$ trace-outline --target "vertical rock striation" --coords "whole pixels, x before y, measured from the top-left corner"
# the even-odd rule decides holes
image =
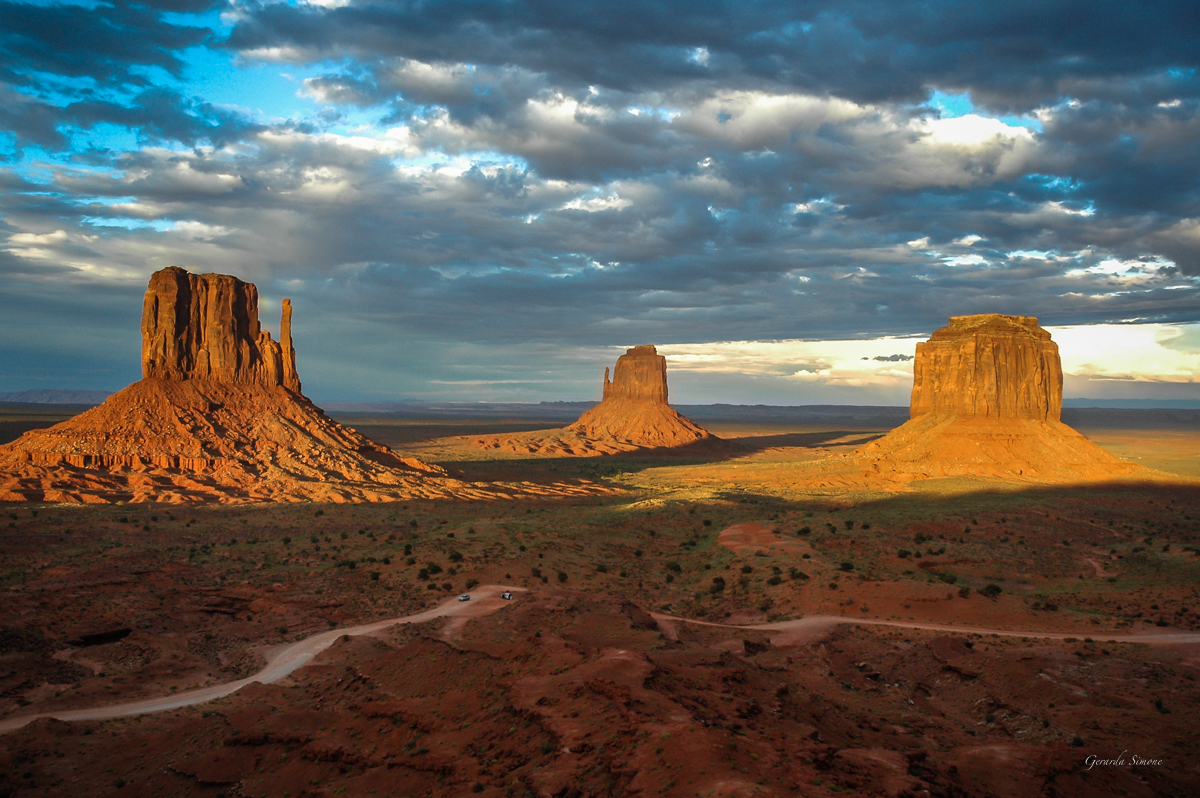
[[[261,329],[258,313],[258,294],[256,286],[229,275],[210,274],[194,275],[179,267],[172,266],[152,274],[144,300],[141,326],[143,377],[175,381],[195,379],[286,388],[299,394],[300,389],[291,337],[291,301],[284,299],[281,326],[281,342],[272,341],[270,333]]]
[[[618,358],[613,374],[613,380],[609,381],[609,369],[605,369],[604,385],[602,399],[606,401],[620,399],[668,404],[668,395],[666,373],[666,357],[658,355],[654,345],[642,345],[628,349],[625,354]]]
[[[910,412],[912,418],[932,414],[1001,419],[1016,418],[1059,421],[1061,413],[1063,378],[1057,345],[1033,317],[984,314],[951,318],[948,325],[934,332],[928,341],[917,344]]]

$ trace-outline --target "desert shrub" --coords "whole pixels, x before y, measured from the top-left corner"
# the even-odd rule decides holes
[[[952,574],[948,573],[942,573],[937,576],[943,582],[949,584],[953,584],[957,581],[957,577]]]
[[[635,558],[641,558],[643,553],[641,549],[635,549],[634,554]]]
[[[849,561],[843,561],[840,565],[840,570],[847,572],[853,571],[855,567],[853,563]]]
[[[378,581],[382,573],[378,571],[370,571],[370,579],[373,581]]]
[[[531,569],[532,576],[537,577],[541,577],[542,575],[540,568],[535,567]]]
[[[428,569],[423,568],[418,571],[417,577],[418,579],[424,581],[430,579],[430,574]]]
[[[744,574],[748,574],[753,572],[753,567],[747,564],[741,567],[741,572]]]
[[[453,585],[448,582],[441,584],[441,589],[445,591],[450,591],[453,589]]]
[[[845,519],[844,524],[846,529],[849,530],[853,529],[854,525],[854,521],[850,519]]]
[[[340,560],[336,563],[336,567],[343,568],[352,569],[356,569],[356,562],[351,559],[344,559]]]
[[[809,526],[805,526],[800,528],[797,532],[797,536],[806,536],[810,534],[811,530]]]
[[[809,576],[795,567],[791,567],[789,570],[789,574],[792,580],[805,580],[809,578]]]
[[[430,574],[437,574],[443,571],[442,567],[438,564],[434,562],[429,562],[426,567]]]
[[[480,582],[476,579],[472,578],[467,580],[466,585],[466,589],[470,590],[477,586]]]
[[[971,591],[971,587],[964,586],[959,589],[958,593],[959,597],[964,598],[964,599],[968,597]]]
[[[915,534],[913,539],[916,544],[922,544],[931,538],[921,533]]]
[[[568,579],[568,575],[562,571],[557,571],[557,578],[560,583],[565,583]]]
[[[681,573],[681,567],[679,563],[675,561],[670,561],[666,563],[665,568],[669,571],[676,573]]]
[[[869,522],[865,522],[861,524],[861,529],[865,530],[869,530],[871,528],[871,524]]]
[[[997,597],[1001,594],[1002,590],[999,586],[993,583],[990,583],[980,590],[981,595],[993,599]]]
[[[704,519],[702,523],[704,527],[709,527],[713,524],[712,523],[711,519]]]
[[[783,581],[780,575],[772,575],[767,581],[768,584],[773,585],[778,585]]]
[[[709,588],[709,592],[712,594],[716,594],[725,590],[726,584],[723,577],[717,576],[712,579],[712,583]]]
[[[405,544],[403,552],[406,557],[412,554],[412,545],[410,542],[409,544]]]
[[[600,573],[607,573],[609,568],[603,563],[599,563],[601,564],[596,565],[595,570]]]
[[[902,558],[907,558],[911,556],[912,552],[907,549],[902,548],[898,550],[898,557]]]
[[[450,562],[462,562],[465,556],[460,552],[456,551],[451,551],[449,555]]]

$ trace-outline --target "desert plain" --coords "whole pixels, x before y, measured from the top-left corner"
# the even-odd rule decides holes
[[[565,456],[481,444],[563,426],[561,410],[544,414],[330,413],[395,454],[442,467],[456,481],[526,486],[507,495],[368,503],[4,504],[0,518],[0,726],[0,793],[8,795],[391,796],[1079,795],[1184,796],[1199,794],[1200,504],[1196,411],[1063,410],[1063,419],[1108,451],[1171,476],[1157,481],[1046,486],[952,477],[902,485],[814,487],[794,478],[798,469],[850,453],[907,419],[903,408],[692,408],[686,414],[720,440],[719,446]],[[231,695],[170,710],[108,719],[54,719],[56,713],[180,695],[248,679]],[[325,632],[329,646],[277,682],[252,679],[283,649]],[[80,409],[6,405],[0,425],[6,441]],[[431,611],[409,623],[346,636],[337,631]]]

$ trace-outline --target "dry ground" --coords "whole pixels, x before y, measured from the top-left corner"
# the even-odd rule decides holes
[[[733,444],[720,451],[576,459],[504,456],[463,444],[468,436],[504,431],[502,422],[424,425],[356,418],[346,420],[374,439],[477,479],[542,480],[597,478],[621,490],[616,496],[539,502],[418,502],[373,506],[111,507],[5,505],[0,515],[0,717],[86,706],[231,680],[256,671],[269,648],[321,630],[414,612],[481,582],[530,588],[503,611],[467,622],[435,621],[380,637],[345,639],[279,685],[252,687],[202,707],[118,721],[69,723],[43,720],[0,739],[0,795],[713,795],[939,794],[946,795],[1200,795],[1200,749],[1195,735],[1200,647],[1092,643],[1102,634],[1200,629],[1200,493],[1193,484],[1025,490],[959,483],[896,494],[807,493],[787,480],[788,465],[851,447],[885,431],[878,426],[708,425]],[[1062,642],[841,625],[807,639],[658,621],[650,611],[726,623],[757,623],[820,614],[1071,634]],[[1091,433],[1096,442],[1155,467],[1195,477],[1196,430],[1104,429]],[[1086,767],[1087,756],[1116,757],[1126,749],[1125,766]],[[1131,754],[1163,762],[1132,766]]]

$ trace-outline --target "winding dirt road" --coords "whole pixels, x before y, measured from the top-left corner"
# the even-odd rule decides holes
[[[321,632],[276,650],[268,655],[266,666],[256,674],[237,681],[195,689],[161,697],[76,710],[55,711],[0,720],[0,735],[16,730],[39,718],[52,718],[65,721],[100,720],[165,711],[207,702],[229,695],[254,682],[267,684],[277,682],[306,665],[343,635],[356,636],[373,634],[395,625],[418,623],[445,616],[477,617],[492,613],[508,603],[498,597],[505,590],[519,591],[524,589],[491,585],[477,587],[471,594],[473,600],[461,603],[455,596],[429,610],[399,618],[377,621],[357,626]]]
[[[254,682],[271,683],[278,682],[308,663],[342,636],[370,635],[396,625],[424,622],[439,617],[453,617],[464,622],[469,618],[487,615],[507,605],[499,596],[505,590],[524,592],[523,588],[489,585],[475,588],[470,602],[460,602],[454,596],[434,608],[408,616],[322,632],[276,650],[269,655],[266,667],[253,676],[225,684],[208,686],[167,696],[76,710],[55,711],[0,720],[0,735],[14,731],[39,718],[52,718],[65,721],[100,720],[166,711],[207,702],[229,695]],[[772,642],[778,645],[803,643],[840,624],[873,625],[962,634],[975,634],[1048,639],[1062,639],[1086,635],[1096,642],[1144,643],[1158,645],[1200,644],[1200,632],[1170,632],[1118,635],[1098,633],[1069,633],[992,629],[964,626],[819,615],[792,620],[753,625],[734,625],[689,619],[660,613],[650,614],[667,627],[679,623],[758,631],[773,632]]]

